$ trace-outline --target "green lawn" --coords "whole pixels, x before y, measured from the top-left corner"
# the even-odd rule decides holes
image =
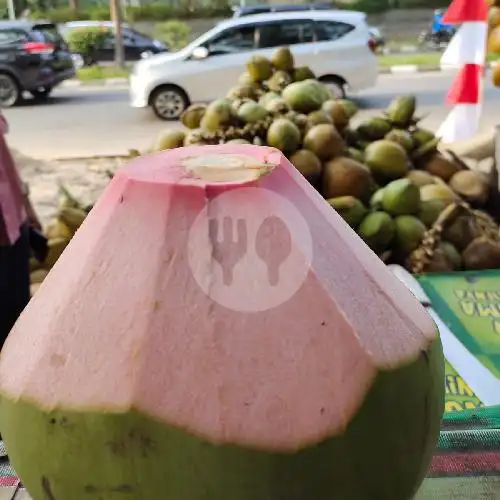
[[[77,70],[77,78],[82,81],[102,80],[103,79],[113,78],[128,77],[130,70],[128,69],[121,69],[117,67],[113,66],[95,66],[87,67]]]
[[[406,65],[433,66],[439,66],[442,54],[439,52],[430,52],[428,53],[393,54],[382,55],[378,56],[379,63],[379,67],[386,68],[391,66]],[[499,59],[499,54],[489,54],[487,58],[489,62]]]

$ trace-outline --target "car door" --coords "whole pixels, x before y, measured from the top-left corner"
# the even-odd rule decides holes
[[[208,50],[208,56],[204,59],[199,60],[191,59],[185,62],[185,67],[183,79],[182,86],[188,90],[188,94],[196,101],[210,101],[224,96],[231,87],[237,84],[238,77],[244,72],[244,62],[251,57],[256,48],[256,34],[255,23],[228,28],[217,34],[202,45]]]
[[[269,58],[277,48],[283,46],[289,46],[292,51],[297,66],[309,65],[315,49],[314,40],[314,24],[311,19],[304,18],[292,20],[267,22],[259,24],[257,37],[259,53]]]
[[[95,58],[97,62],[106,61],[113,61],[115,57],[115,45],[116,41],[114,33],[110,29],[101,45],[96,48],[95,54]]]
[[[349,23],[332,20],[319,20],[315,22],[316,46],[315,56],[310,64],[313,71],[319,76],[331,74],[340,75],[348,82],[352,80],[353,73],[358,71],[369,53],[368,46],[368,36],[365,41],[357,33],[356,27]]]
[[[128,61],[136,61],[141,58],[141,54],[145,49],[138,36],[137,37],[126,28],[122,32],[124,49],[125,59]]]

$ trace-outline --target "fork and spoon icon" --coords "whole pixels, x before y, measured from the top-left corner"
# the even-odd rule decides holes
[[[213,246],[213,257],[218,262],[222,269],[224,285],[229,286],[233,283],[235,266],[244,258],[248,251],[248,229],[246,220],[242,218],[234,219],[229,216],[224,216],[221,221],[216,218],[209,218],[209,236]],[[266,264],[268,281],[271,286],[277,286],[280,276],[280,268],[292,252],[292,243],[290,231],[282,219],[276,216],[268,216],[261,223],[255,237],[255,250],[258,257]],[[279,244],[273,245],[272,236],[277,237]]]

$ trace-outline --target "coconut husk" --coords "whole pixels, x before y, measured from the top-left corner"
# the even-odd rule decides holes
[[[420,246],[410,256],[406,264],[407,268],[414,274],[419,274],[439,270],[443,271],[446,269],[435,269],[435,257],[440,258],[436,254],[444,232],[458,217],[464,215],[472,218],[476,224],[479,236],[496,242],[500,242],[500,236],[498,226],[492,217],[483,211],[473,209],[466,202],[458,201],[447,206],[441,213],[431,228],[426,232]]]

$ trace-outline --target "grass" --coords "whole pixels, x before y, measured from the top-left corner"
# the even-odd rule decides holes
[[[82,68],[77,71],[77,78],[82,81],[86,81],[99,80],[111,78],[128,78],[130,71],[129,69],[122,69],[115,66],[94,66]]]
[[[438,52],[431,52],[427,53],[394,54],[378,55],[379,68],[386,68],[391,66],[410,65],[414,65],[430,67],[439,65],[442,53]],[[89,81],[106,79],[111,78],[127,78],[130,72],[130,68],[122,69],[112,65],[100,66],[96,65],[91,67],[86,67],[77,71],[77,78],[82,81]],[[488,62],[500,60],[500,54],[489,54],[487,58]]]
[[[431,66],[439,66],[442,53],[439,52],[431,52],[427,53],[394,54],[378,55],[379,67],[384,68],[392,66],[406,65]],[[500,59],[499,54],[488,54],[487,61],[490,62]]]

